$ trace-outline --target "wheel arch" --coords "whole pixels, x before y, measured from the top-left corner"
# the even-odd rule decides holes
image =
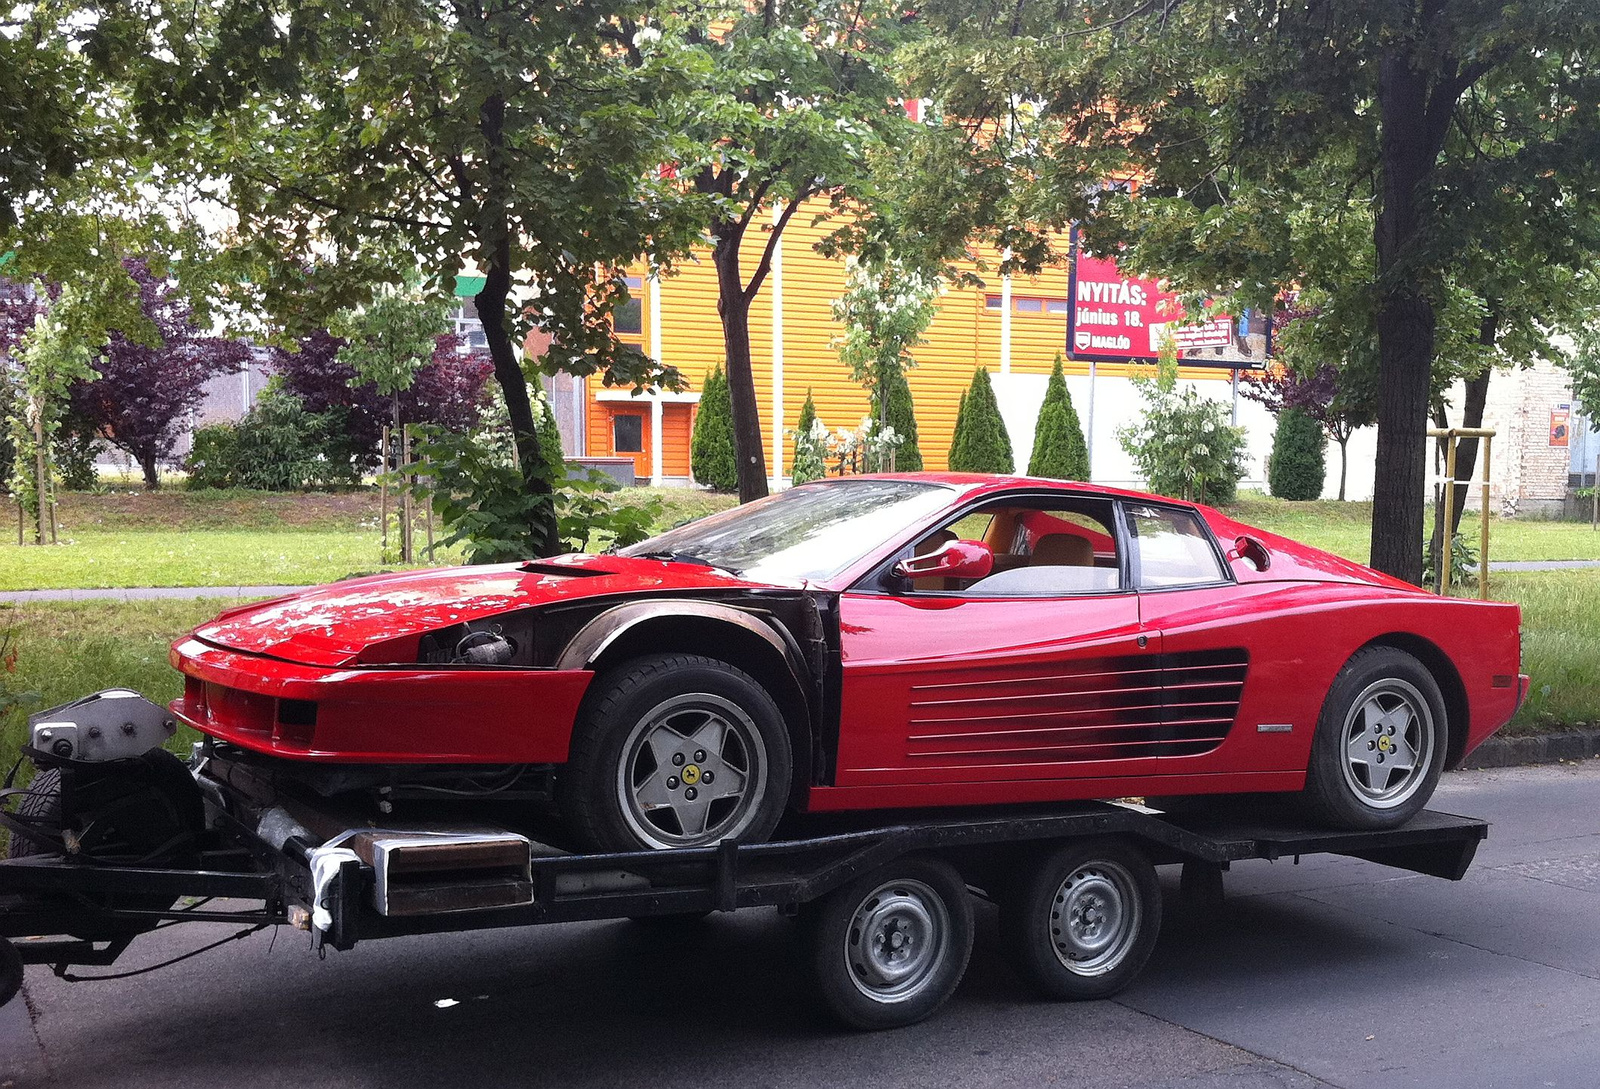
[[[1418,660],[1428,671],[1439,688],[1446,710],[1446,741],[1445,768],[1453,768],[1463,759],[1466,740],[1469,735],[1470,709],[1463,680],[1451,659],[1432,641],[1413,633],[1391,632],[1377,637],[1360,647],[1357,652],[1376,646],[1386,646],[1405,652]]]
[[[600,672],[631,659],[653,654],[691,652],[722,661],[750,675],[772,696],[790,733],[793,761],[790,805],[803,801],[802,791],[810,784],[813,755],[813,716],[805,682],[806,666],[792,635],[748,611],[716,602],[694,601],[633,602],[610,609],[589,621],[568,643],[556,662],[556,669],[586,669]]]

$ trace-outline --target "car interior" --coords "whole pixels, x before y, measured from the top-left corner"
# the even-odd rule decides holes
[[[910,554],[924,556],[957,539],[982,541],[994,554],[992,573],[981,579],[956,579],[936,575],[909,580],[914,593],[961,593],[965,595],[1051,595],[1104,592],[1119,589],[1121,566],[1116,536],[1112,528],[1113,508],[1109,501],[1066,499],[1034,504],[1009,501],[986,506],[926,535],[914,545]]]

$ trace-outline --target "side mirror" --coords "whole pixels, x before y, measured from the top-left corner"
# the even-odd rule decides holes
[[[947,543],[932,552],[900,561],[893,568],[894,574],[903,578],[914,579],[935,576],[963,579],[981,579],[990,574],[993,568],[993,552],[984,542],[969,540],[955,540]]]
[[[1235,539],[1233,548],[1228,555],[1229,560],[1242,559],[1249,563],[1258,571],[1265,571],[1270,567],[1271,555],[1262,542],[1248,535],[1241,535]]]

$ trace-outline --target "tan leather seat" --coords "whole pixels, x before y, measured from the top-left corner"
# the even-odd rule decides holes
[[[1055,533],[1042,535],[1033,548],[1030,566],[1093,566],[1095,560],[1093,546],[1089,539],[1066,533]]]

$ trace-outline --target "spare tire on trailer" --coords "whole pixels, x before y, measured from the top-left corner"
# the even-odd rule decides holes
[[[199,864],[199,837],[204,829],[204,802],[188,766],[170,752],[156,748],[135,759],[75,768],[74,812],[66,812],[62,769],[40,768],[14,814],[53,836],[71,833],[79,857],[151,868],[188,868]],[[112,940],[151,930],[157,920],[108,918],[93,925],[77,925],[69,932],[83,940]],[[170,896],[95,897],[93,905],[106,911],[123,910],[162,911],[173,904]],[[13,831],[8,849],[10,859],[50,854],[47,846]]]

